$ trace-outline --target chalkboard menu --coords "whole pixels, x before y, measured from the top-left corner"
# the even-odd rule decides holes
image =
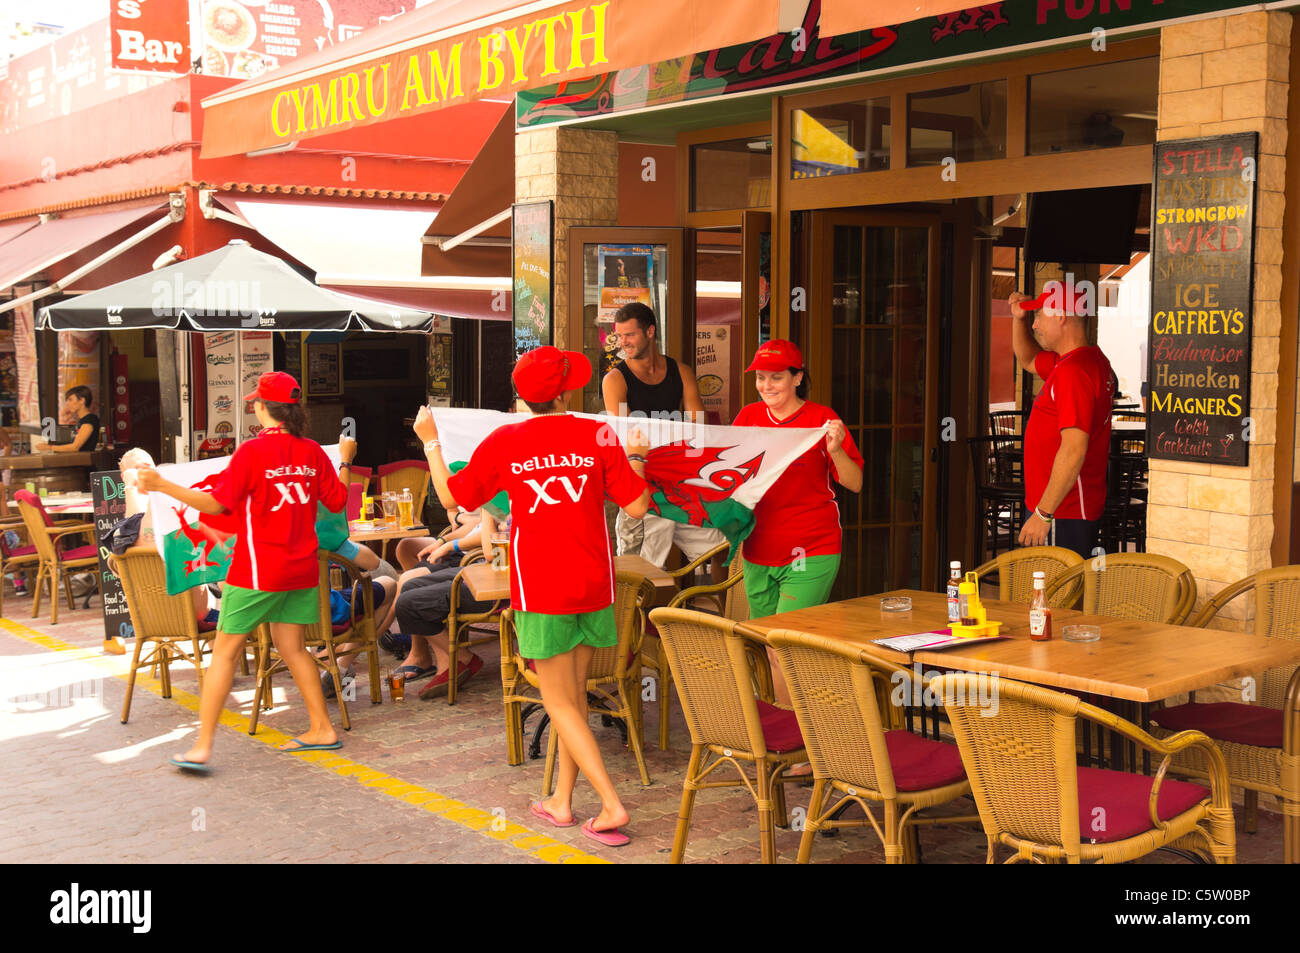
[[[106,638],[133,636],[129,611],[120,579],[109,568],[107,562],[108,550],[99,543],[100,535],[125,517],[124,486],[120,471],[101,471],[90,474],[96,546],[98,550],[103,613]]]
[[[1235,466],[1246,466],[1250,399],[1253,268],[1253,228],[1256,190],[1257,132],[1156,143],[1151,244],[1151,302],[1148,355],[1147,455],[1152,458],[1195,461]]]
[[[516,359],[532,349],[552,343],[552,323],[553,216],[551,201],[516,205],[512,209],[512,241],[513,283],[512,306],[515,355]]]

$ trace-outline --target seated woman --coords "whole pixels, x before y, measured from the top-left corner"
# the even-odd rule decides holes
[[[335,625],[342,625],[356,618],[361,612],[361,588],[359,584],[342,589],[330,589],[331,622]],[[390,606],[397,589],[396,581],[388,577],[371,580],[374,610],[376,619]],[[356,657],[356,644],[346,643],[336,647],[341,680],[345,692],[355,680],[354,662]],[[329,672],[322,672],[322,688],[326,698],[335,697],[335,685]]]
[[[75,421],[76,429],[72,441],[66,444],[48,444],[38,441],[35,448],[44,452],[93,452],[98,445],[100,425],[99,417],[90,411],[93,401],[93,394],[89,387],[79,385],[68,389],[65,395],[62,411],[63,419]]]

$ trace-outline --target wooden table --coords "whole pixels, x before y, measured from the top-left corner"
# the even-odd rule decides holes
[[[484,602],[510,598],[509,572],[498,570],[490,563],[480,563],[465,568],[461,577],[474,599]],[[659,603],[666,602],[676,591],[676,581],[663,570],[637,555],[616,556],[613,561],[616,571],[634,572],[645,576],[655,585]]]
[[[761,634],[777,629],[793,629],[866,646],[882,658],[906,666],[912,663],[975,672],[983,672],[1046,686],[1147,704],[1276,666],[1300,664],[1300,642],[1254,635],[1092,616],[1074,610],[1052,609],[1054,639],[1035,643],[1028,638],[1028,605],[985,599],[989,619],[1003,622],[1001,633],[1009,639],[908,655],[869,644],[874,639],[946,628],[946,595],[937,593],[903,590],[753,619],[743,624]],[[1100,625],[1101,640],[1090,643],[1070,643],[1060,638],[1064,625],[1079,622]],[[907,613],[881,613],[879,600],[888,595],[910,595],[914,609]]]
[[[349,523],[349,538],[354,542],[358,543],[379,542],[391,539],[399,539],[431,536],[429,529],[422,525],[404,528],[377,528],[369,530],[354,530],[354,523]]]

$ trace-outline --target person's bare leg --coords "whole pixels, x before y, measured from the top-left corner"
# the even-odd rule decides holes
[[[448,631],[445,627],[437,635],[428,637],[429,644],[434,656],[435,662],[439,672],[447,672],[450,664],[449,651],[449,636]],[[467,664],[462,657],[459,664]]]
[[[244,648],[247,636],[217,631],[213,643],[210,663],[204,678],[200,702],[200,726],[198,735],[193,746],[183,755],[178,756],[178,760],[200,763],[206,763],[210,757],[216,727],[232,685],[235,663]]]
[[[773,650],[769,648],[767,652],[773,687],[774,699],[777,704],[786,708],[792,708],[792,701],[789,690]]]
[[[384,598],[374,609],[376,619],[395,602],[394,593],[397,584],[390,578],[386,577],[376,580],[384,589]],[[347,643],[336,647],[337,659],[341,670],[352,670],[356,654],[355,650],[357,646],[351,643]],[[376,628],[376,633],[379,634],[386,630]]]
[[[572,800],[578,773],[578,765],[557,733],[557,770],[555,793],[543,803],[543,807],[562,825],[572,822]],[[574,685],[579,688],[574,699],[585,722],[588,717],[588,703],[585,688],[586,676],[594,649],[588,646],[581,645],[567,655],[573,656],[574,676]]]
[[[397,597],[401,594],[404,583],[409,579],[425,575],[425,571],[421,569],[404,571],[397,579],[395,593],[392,599],[385,602],[386,607],[382,619],[376,610],[377,620],[376,632],[381,635],[389,630],[395,618]]]
[[[291,623],[270,623],[271,635],[276,649],[288,668],[301,695],[309,717],[309,728],[296,737],[306,744],[330,744],[337,740],[337,735],[330,721],[315,661],[305,648],[305,626]]]
[[[399,540],[395,548],[395,553],[394,557],[403,571],[409,571],[418,565],[417,554],[437,540],[431,537],[423,538],[408,538]]]
[[[193,609],[196,617],[200,622],[206,617],[208,610],[208,605],[207,601],[208,591],[206,585],[194,586],[190,591]]]
[[[594,820],[593,828],[598,831],[620,827],[629,821],[629,817],[605,768],[599,749],[584,712],[579,706],[577,692],[585,689],[586,666],[579,677],[569,652],[549,659],[535,661],[544,706],[551,721],[551,730],[559,732],[560,743],[564,745],[582,773],[593,786],[602,803],[602,809]]]
[[[415,666],[421,669],[428,668],[434,659],[429,646],[430,637],[418,635],[411,635],[411,650],[401,664]]]

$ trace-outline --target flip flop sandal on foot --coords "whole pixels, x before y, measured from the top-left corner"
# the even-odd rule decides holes
[[[302,742],[299,738],[294,738],[284,746],[281,746],[278,750],[290,753],[294,753],[303,751],[332,750],[341,749],[343,746],[341,741],[325,744],[311,744]]]
[[[595,830],[593,826],[594,818],[584,824],[581,829],[582,833],[586,836],[606,846],[613,847],[621,847],[630,844],[630,838],[617,829]]]
[[[401,665],[393,671],[393,675],[400,675],[404,677],[404,681],[409,682],[427,677],[436,674],[437,670],[436,665],[432,665],[422,668],[416,665]]]
[[[540,801],[530,804],[530,812],[535,816],[550,823],[552,825],[558,828],[568,828],[576,825],[577,822],[572,820],[566,823],[559,822],[554,815],[545,809]]]
[[[211,765],[205,762],[197,762],[189,761],[175,757],[169,759],[170,764],[185,771],[205,774],[211,772]]]

